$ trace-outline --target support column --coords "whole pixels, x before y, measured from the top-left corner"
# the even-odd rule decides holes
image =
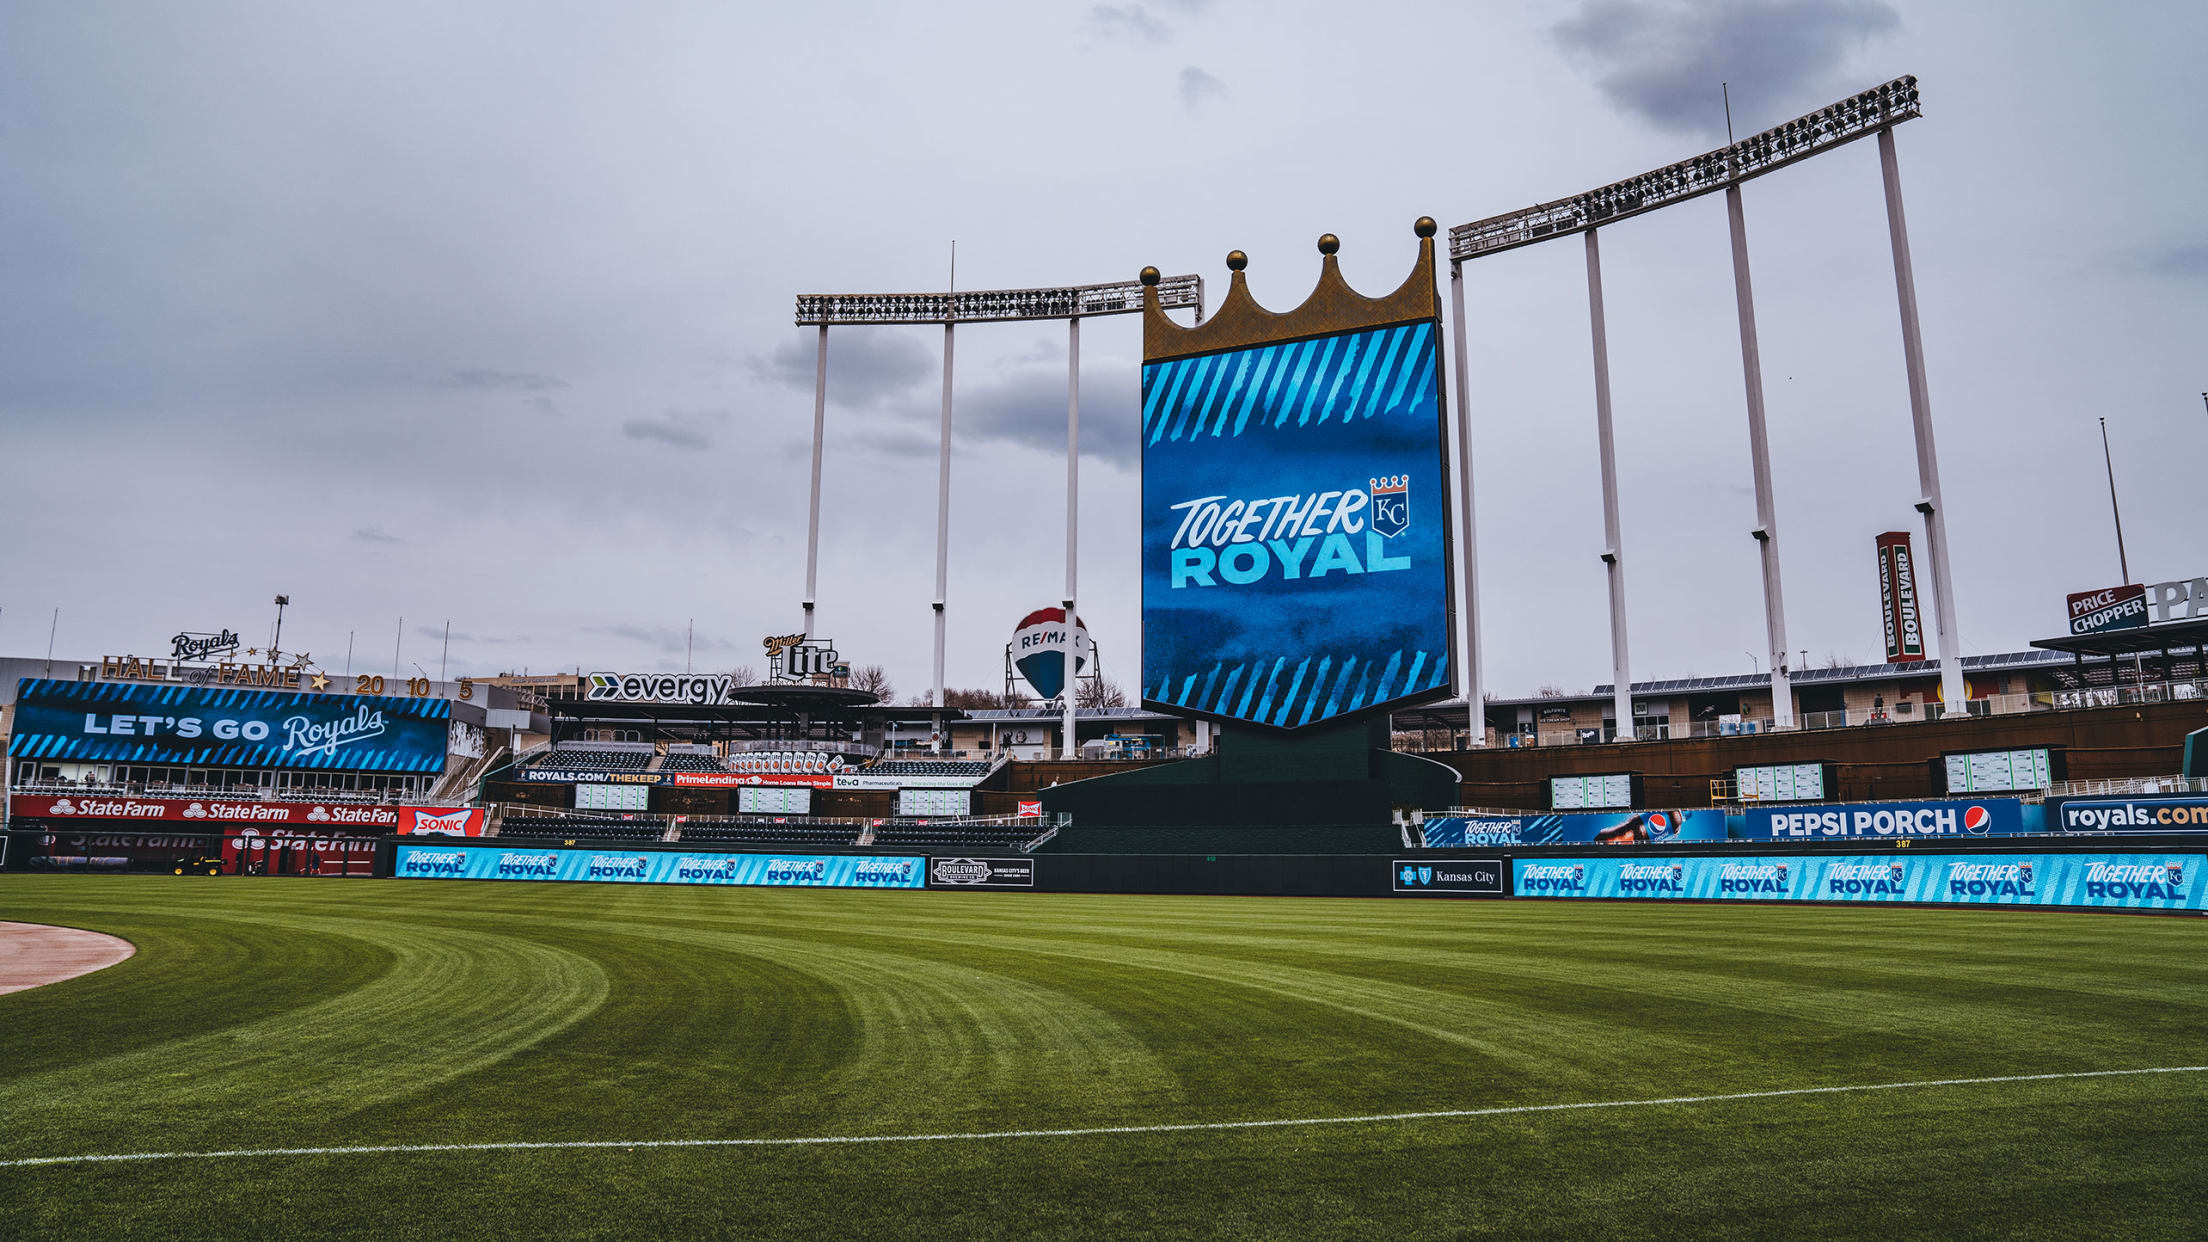
[[[1064,618],[1062,760],[1078,757],[1076,707],[1077,688],[1076,671],[1077,648],[1076,625],[1078,510],[1078,460],[1080,361],[1080,318],[1069,318],[1069,379],[1065,585],[1062,603]]]
[[[932,705],[939,709],[945,706],[945,659],[949,507],[950,499],[954,324],[947,321],[945,325],[943,378],[939,459],[939,479],[934,609],[933,682]],[[937,750],[947,749],[948,731],[942,716],[937,714]]]
[[[1788,641],[1785,626],[1774,491],[1767,438],[1764,394],[1741,191],[1737,183],[1726,190],[1746,397],[1757,525],[1751,533],[1758,543],[1765,609],[1774,729],[1795,728],[1790,681]]]
[[[1462,264],[1451,262],[1455,396],[1455,427],[1460,514],[1457,535],[1465,614],[1462,625],[1461,687],[1467,704],[1469,746],[1482,747],[1485,743],[1484,691],[1481,666],[1472,460],[1468,408],[1467,334]]]
[[[1605,323],[1597,229],[1584,233],[1589,297],[1600,468],[1606,547],[1601,557],[1607,569],[1613,658],[1614,705],[1618,740],[1628,741],[1634,738],[1625,600],[1625,586]]]
[[[825,385],[827,370],[828,324],[822,323],[819,327],[816,366],[816,390],[813,430],[807,551],[803,607],[803,633],[808,638],[813,637],[816,593],[825,408]]]
[[[1877,133],[1896,282],[1920,487],[1916,507],[1924,519],[1934,610],[1933,618],[1945,715],[1967,715],[1967,694],[1957,637],[1952,578],[1914,280],[1892,130],[1888,126]]]

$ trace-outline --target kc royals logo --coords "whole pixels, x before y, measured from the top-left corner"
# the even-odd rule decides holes
[[[1408,475],[1390,475],[1370,479],[1371,530],[1384,538],[1392,538],[1403,533],[1409,526],[1408,493]]]

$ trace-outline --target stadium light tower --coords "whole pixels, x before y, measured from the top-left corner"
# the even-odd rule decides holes
[[[1752,537],[1759,543],[1776,726],[1793,724],[1774,493],[1765,425],[1764,398],[1740,189],[1744,182],[1862,138],[1877,136],[1891,238],[1920,487],[1918,502],[1929,548],[1943,696],[1950,713],[1965,711],[1966,695],[1956,643],[1953,586],[1909,249],[1892,134],[1893,125],[1922,115],[1916,78],[1902,77],[1711,152],[1584,193],[1451,228],[1452,293],[1455,300],[1460,470],[1466,481],[1463,550],[1466,585],[1466,695],[1475,720],[1474,744],[1484,736],[1479,669],[1477,597],[1471,521],[1470,460],[1462,269],[1472,259],[1585,232],[1605,521],[1617,716],[1621,737],[1631,726],[1622,560],[1610,430],[1608,380],[1596,229],[1720,190],[1727,196],[1757,515]]]
[[[1076,754],[1074,673],[1075,649],[1079,383],[1079,328],[1082,318],[1142,312],[1145,287],[1137,280],[1090,285],[1004,290],[906,294],[798,295],[795,322],[819,329],[804,603],[804,632],[811,637],[814,626],[827,363],[828,328],[837,325],[941,324],[944,330],[944,361],[939,452],[932,703],[938,710],[945,705],[946,624],[954,333],[956,324],[1062,319],[1069,322],[1069,379],[1067,493],[1067,552],[1063,610],[1065,691],[1061,756]],[[1201,322],[1204,284],[1198,275],[1164,277],[1155,290],[1165,308],[1191,308]],[[938,750],[945,736],[937,717]]]

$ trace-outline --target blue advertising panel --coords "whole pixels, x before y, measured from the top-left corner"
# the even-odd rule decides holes
[[[1148,363],[1143,371],[1143,697],[1148,707],[1289,730],[1447,695],[1452,645],[1448,482],[1443,454],[1437,322],[1419,321]]]
[[[1430,848],[1593,843],[1627,845],[1693,840],[1725,840],[1729,835],[1724,811],[1716,809],[1693,809],[1464,817],[1429,817],[1423,824],[1424,844]]]
[[[396,847],[393,875],[397,877],[501,880],[865,888],[920,888],[925,885],[925,858],[843,855],[759,854],[559,848],[467,848],[402,843]]]
[[[2064,798],[2049,802],[2049,829],[2067,833],[2208,833],[2208,796],[2142,796],[2107,798]]]
[[[13,757],[80,762],[137,762],[196,766],[305,768],[394,773],[441,773],[446,760],[451,704],[445,699],[179,685],[22,679],[9,751]]]
[[[1646,899],[1896,902],[2203,910],[2202,869],[2208,858],[2197,854],[2049,854],[1889,855],[1872,856],[1700,857],[1639,860],[1616,857],[1513,861],[1513,892],[1519,896]]]
[[[1868,803],[1822,806],[1750,806],[1743,812],[1742,837],[1781,840],[1913,838],[2010,835],[2026,831],[2020,800],[1996,797],[1992,799]]]

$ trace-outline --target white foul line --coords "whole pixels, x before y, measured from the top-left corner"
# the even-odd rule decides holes
[[[783,1147],[998,1140],[1245,1130],[1473,1118],[1570,1111],[1702,1104],[1759,1099],[1926,1088],[2208,1072],[2208,1065],[2198,1065],[1795,1088],[1709,1095],[1327,1117],[976,1132],[792,1137],[531,1141],[281,1148],[47,1156],[0,1160],[0,1168],[97,1163],[304,1156],[548,1150]]]

